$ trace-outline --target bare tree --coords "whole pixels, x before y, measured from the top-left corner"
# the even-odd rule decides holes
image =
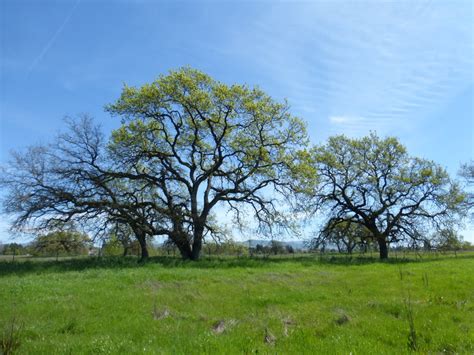
[[[3,201],[4,211],[15,216],[13,229],[48,230],[72,222],[81,223],[99,235],[118,222],[128,225],[133,231],[140,244],[143,258],[149,257],[146,242],[146,235],[168,235],[170,230],[161,226],[166,224],[166,208],[158,205],[153,199],[154,191],[146,186],[128,178],[126,173],[115,170],[114,162],[110,160],[106,147],[106,142],[99,126],[95,126],[89,117],[85,116],[78,120],[67,120],[68,130],[58,136],[54,142],[48,145],[28,147],[24,152],[14,152],[11,160],[1,173],[0,184],[9,191]]]

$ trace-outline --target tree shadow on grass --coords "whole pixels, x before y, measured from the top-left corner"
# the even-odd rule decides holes
[[[352,266],[382,263],[387,264],[423,263],[451,259],[474,259],[474,252],[459,253],[456,257],[452,255],[425,255],[417,256],[413,255],[402,257],[393,257],[383,262],[374,256],[356,256],[329,254],[305,254],[296,256],[244,257],[204,257],[198,261],[189,261],[174,257],[164,256],[151,257],[145,262],[139,262],[137,258],[131,257],[89,257],[74,258],[63,260],[42,260],[0,261],[0,276],[51,273],[88,270],[93,269],[125,269],[157,266],[167,268],[186,268],[217,269],[240,268],[258,268],[285,263],[305,266],[326,265]]]

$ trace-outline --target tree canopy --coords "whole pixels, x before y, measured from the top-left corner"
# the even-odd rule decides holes
[[[170,236],[185,258],[198,259],[204,234],[214,229],[208,222],[215,205],[224,204],[234,213],[239,222],[244,204],[251,210],[261,226],[271,230],[276,220],[275,192],[290,188],[289,169],[298,151],[307,141],[304,122],[288,113],[288,104],[276,102],[261,90],[241,85],[230,86],[216,81],[196,70],[185,68],[161,77],[153,83],[137,88],[125,87],[119,100],[107,107],[108,112],[121,117],[124,123],[119,129],[113,132],[110,148],[114,160],[121,163],[120,170],[130,172],[129,177],[157,190],[156,200],[167,207],[173,231]]]
[[[380,258],[384,259],[388,257],[388,244],[405,240],[422,240],[432,227],[440,228],[453,222],[455,216],[464,200],[464,195],[442,167],[431,161],[410,156],[396,138],[390,137],[383,139],[373,133],[368,136],[358,139],[353,139],[342,136],[331,137],[327,144],[314,148],[310,158],[318,173],[317,179],[318,185],[311,198],[315,205],[322,208],[327,217],[326,232],[348,222],[361,225],[369,231],[373,240],[379,244]]]
[[[363,225],[349,221],[339,221],[330,219],[327,223],[321,230],[316,237],[310,241],[310,249],[320,249],[324,250],[328,245],[335,245],[340,252],[344,251],[351,254],[357,246],[366,248],[367,244],[367,241],[371,239],[370,231]]]
[[[108,113],[121,119],[121,125],[107,137],[88,115],[67,122],[67,129],[49,144],[33,146],[22,152],[15,152],[0,176],[0,185],[8,188],[3,200],[3,210],[14,216],[13,228],[50,231],[72,223],[82,226],[103,239],[111,236],[123,243],[125,250],[135,238],[139,242],[142,258],[148,257],[147,240],[155,236],[162,236],[179,249],[183,258],[198,260],[205,238],[219,238],[223,233],[216,209],[230,211],[237,225],[245,225],[248,216],[254,217],[260,232],[273,235],[281,227],[290,227],[286,202],[303,201],[305,211],[318,210],[325,214],[324,226],[315,243],[330,242],[351,252],[357,244],[373,241],[378,244],[381,258],[387,258],[390,243],[404,241],[417,242],[426,238],[432,228],[451,228],[459,212],[472,205],[471,196],[464,194],[443,168],[431,161],[410,156],[396,138],[380,138],[374,133],[357,140],[341,136],[331,137],[326,144],[310,148],[304,122],[290,113],[288,103],[274,100],[260,89],[222,83],[197,70],[183,67],[140,87],[124,87],[119,98],[105,107]],[[463,166],[461,174],[471,183],[473,164]]]
[[[262,229],[271,232],[280,215],[277,206],[277,193],[291,188],[291,166],[299,149],[307,143],[305,123],[290,114],[286,103],[278,103],[258,88],[251,89],[244,85],[227,85],[216,81],[205,74],[189,68],[184,68],[160,77],[154,82],[138,88],[125,87],[118,101],[107,106],[107,111],[122,118],[123,125],[113,132],[108,141],[89,117],[68,121],[68,130],[49,145],[31,147],[24,152],[13,153],[13,159],[4,171],[0,182],[9,189],[4,202],[4,211],[16,215],[14,226],[18,228],[32,227],[46,229],[72,221],[81,222],[104,232],[117,223],[128,224],[140,243],[143,257],[147,257],[146,236],[165,235],[176,245],[184,258],[198,259],[205,235],[219,231],[212,212],[216,205],[225,205],[233,212],[238,223],[245,211],[250,211]]]
[[[467,186],[468,191],[466,196],[465,205],[466,209],[471,212],[474,212],[474,194],[473,190],[474,186],[474,161],[471,161],[462,165],[459,174],[464,180]],[[472,213],[470,218],[474,219],[474,213]]]
[[[59,230],[57,231],[53,231],[47,234],[37,236],[32,245],[34,253],[40,255],[78,255],[87,253],[89,247],[91,242],[90,238],[86,235],[77,231],[63,230]]]

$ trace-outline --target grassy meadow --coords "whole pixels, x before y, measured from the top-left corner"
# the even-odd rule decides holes
[[[263,259],[237,258],[204,259],[198,262],[184,262],[174,258],[158,257],[139,265],[135,258],[93,258],[40,261],[0,261],[0,341],[4,352],[11,348],[18,354],[107,354],[158,353],[195,354],[209,353],[350,354],[455,353],[474,353],[474,253],[464,253],[457,256],[424,257],[420,259],[393,259],[388,262],[380,262],[374,258],[322,257],[312,256],[278,257]]]

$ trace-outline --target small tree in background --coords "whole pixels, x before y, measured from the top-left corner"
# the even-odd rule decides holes
[[[54,231],[47,234],[38,236],[32,243],[33,250],[35,254],[44,256],[49,255],[55,255],[56,257],[62,255],[87,255],[91,242],[90,238],[85,234],[75,231],[64,230],[62,231]]]
[[[0,252],[4,255],[23,255],[27,254],[27,247],[19,243],[10,243],[2,246],[1,250],[0,248]]]
[[[443,229],[438,232],[434,238],[435,244],[437,249],[441,251],[452,251],[456,252],[463,249],[463,238],[455,230],[451,229]]]
[[[363,250],[367,240],[371,238],[370,231],[363,225],[344,220],[337,221],[329,220],[316,238],[311,240],[311,249],[323,248],[329,245],[333,245],[336,246],[339,252],[345,252],[351,254],[357,246]]]
[[[112,234],[105,240],[101,248],[101,255],[108,256],[125,256],[125,251],[122,243],[115,234]]]
[[[117,223],[113,231],[113,235],[116,239],[121,245],[122,255],[124,256],[133,255],[137,255],[140,250],[140,244],[135,235],[132,229],[128,224],[122,223]]]
[[[285,253],[285,249],[284,245],[280,242],[275,240],[272,240],[269,248],[271,253],[272,253],[275,255],[279,254],[283,254]]]

